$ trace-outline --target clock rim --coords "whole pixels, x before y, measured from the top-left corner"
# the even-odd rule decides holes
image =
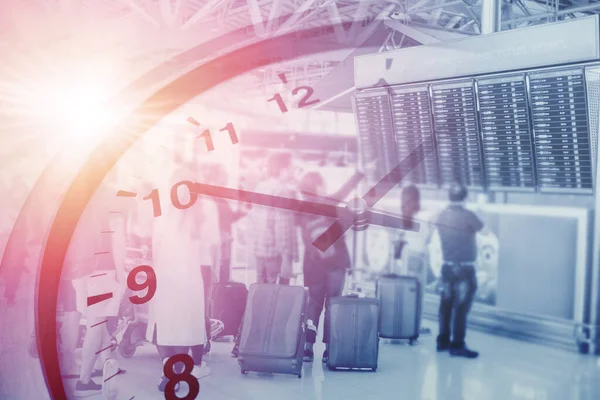
[[[260,67],[291,60],[301,57],[348,48],[356,48],[349,43],[318,41],[323,32],[339,28],[341,24],[329,24],[271,37],[232,51],[207,62],[169,81],[163,86],[155,90],[130,113],[95,149],[88,160],[80,167],[60,202],[50,223],[49,231],[42,246],[43,254],[38,271],[35,294],[35,328],[41,367],[48,391],[52,398],[65,398],[66,394],[61,375],[55,339],[57,335],[56,317],[58,288],[65,256],[76,225],[93,194],[111,169],[121,158],[127,150],[162,118],[205,91],[221,83]],[[195,78],[210,75],[204,71],[220,67],[221,71],[226,70],[231,65],[238,67],[217,78],[211,78],[204,88],[190,89]],[[155,112],[154,117],[145,119],[143,127],[133,130],[127,125],[133,125],[132,118],[144,115],[146,108]],[[129,88],[178,58],[179,54],[133,82]],[[188,96],[179,96],[178,102],[165,97],[171,91],[183,91]],[[253,62],[236,63],[245,52],[257,59]],[[184,53],[188,54],[202,49],[207,43],[203,43]],[[7,247],[11,244],[16,245],[12,232]],[[26,208],[24,205],[17,220],[21,219]],[[127,97],[127,93],[122,93],[115,98]],[[39,179],[31,193],[40,185]],[[161,100],[172,106],[165,107]],[[51,168],[56,159],[46,169]],[[306,35],[303,39],[297,35]],[[279,58],[273,59],[275,53]]]

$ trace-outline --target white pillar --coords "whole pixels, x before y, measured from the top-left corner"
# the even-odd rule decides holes
[[[500,31],[501,29],[501,10],[502,0],[482,0],[481,23],[481,34],[488,34]]]

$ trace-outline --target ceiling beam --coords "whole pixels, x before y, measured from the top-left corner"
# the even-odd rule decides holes
[[[464,0],[454,0],[452,1],[443,1],[440,3],[436,5],[420,8],[414,7],[414,6],[409,8],[407,12],[409,15],[418,13],[423,12],[437,10],[446,7],[457,5],[464,4]]]
[[[384,21],[384,24],[389,27],[422,44],[432,44],[441,42],[440,40],[432,36],[428,35],[398,21],[387,17]]]
[[[252,24],[253,24],[256,35],[260,37],[264,36],[265,32],[265,28],[263,19],[260,7],[257,0],[246,0],[249,7],[249,12]]]
[[[284,2],[284,0],[274,0],[272,4],[271,3],[271,7],[268,19],[266,24],[266,28],[265,29],[267,33],[271,32],[274,20],[279,18],[281,14],[282,7]]]
[[[530,22],[548,18],[567,15],[573,13],[583,12],[600,11],[600,2],[596,2],[583,6],[566,8],[560,11],[550,13],[536,14],[529,16],[502,21],[502,25],[506,25],[523,22]]]
[[[355,12],[353,16],[353,21],[351,25],[347,36],[346,41],[351,43],[351,42],[355,41],[359,31],[364,21],[368,14],[369,3],[365,2],[361,2]]]
[[[142,8],[139,5],[136,1],[137,0],[125,0],[126,4],[128,5],[130,9],[137,13],[158,28],[160,28],[160,24]]]
[[[182,0],[176,0],[175,6],[173,10],[170,0],[159,0],[159,8],[163,19],[169,27],[173,27],[180,14]]]
[[[210,0],[203,4],[201,8],[197,10],[195,14],[186,21],[181,28],[183,30],[188,29],[195,24],[200,21],[208,15],[218,6],[222,3],[222,0]]]
[[[332,1],[329,5],[327,9],[329,14],[330,20],[333,26],[334,32],[336,36],[339,43],[346,43],[346,33],[342,25],[342,20],[336,3]]]
[[[388,6],[382,9],[379,13],[371,22],[360,34],[355,42],[361,44],[369,38],[383,22],[385,19],[389,18],[390,13],[391,13],[398,7],[394,4],[389,4]]]
[[[277,33],[278,34],[282,33],[291,28],[299,21],[304,13],[309,10],[311,6],[315,3],[316,0],[305,0],[294,12],[280,27]],[[333,0],[329,0],[326,4],[333,2]],[[312,11],[311,14],[315,12],[320,9],[316,8],[318,9]],[[320,6],[323,7],[323,5]]]

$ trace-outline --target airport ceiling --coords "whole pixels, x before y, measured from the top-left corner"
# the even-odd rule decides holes
[[[481,0],[213,0],[2,0],[2,11],[0,15],[0,54],[9,47],[23,45],[51,46],[57,43],[67,43],[93,29],[93,25],[105,20],[104,29],[110,36],[110,24],[123,24],[149,32],[139,51],[131,55],[141,65],[156,65],[172,56],[208,39],[247,27],[243,32],[244,40],[250,42],[289,31],[334,24],[340,24],[335,30],[331,30],[331,40],[338,40],[348,50],[308,58],[272,68],[265,68],[256,72],[256,84],[263,87],[279,82],[277,74],[283,72],[294,82],[315,86],[324,86],[322,97],[333,98],[331,110],[347,111],[348,101],[336,108],[336,99],[349,89],[322,82],[336,68],[341,68],[346,75],[353,67],[343,62],[355,55],[454,39],[481,33]],[[502,2],[502,30],[584,16],[600,12],[600,0],[511,0]],[[39,30],[41,18],[54,23],[36,39],[24,33]]]

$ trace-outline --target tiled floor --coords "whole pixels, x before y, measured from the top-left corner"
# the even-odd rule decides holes
[[[200,399],[223,400],[339,400],[372,399],[427,400],[600,400],[600,357],[582,355],[501,337],[469,331],[468,341],[470,346],[482,353],[478,360],[455,359],[435,352],[435,322],[424,321],[425,325],[434,328],[434,335],[421,337],[418,345],[413,347],[402,344],[381,343],[378,372],[329,372],[318,359],[312,364],[305,364],[302,380],[294,376],[249,374],[242,375],[235,359],[230,356],[231,343],[213,343],[213,349],[207,358],[213,374],[200,381]],[[28,350],[34,317],[27,311],[33,298],[32,292],[22,294],[22,304],[14,307],[0,307],[0,400],[47,399],[48,395],[38,359],[28,356]],[[161,363],[153,346],[146,344],[130,359],[119,359],[121,366],[127,369],[127,373],[113,378],[120,392],[115,400],[157,400],[166,398],[155,388],[160,375]],[[67,388],[73,388],[74,380],[65,381]],[[101,400],[103,395],[99,394],[88,398]],[[321,355],[323,348],[318,346],[315,354]]]
[[[200,381],[200,398],[226,400],[255,400],[274,399],[297,400],[411,399],[428,400],[500,400],[514,399],[533,400],[600,400],[600,359],[552,349],[528,343],[472,332],[469,337],[471,346],[483,353],[479,360],[451,359],[448,354],[437,354],[434,347],[434,336],[422,337],[415,347],[381,341],[378,372],[330,372],[317,360],[312,364],[305,363],[303,377],[249,373],[241,376],[236,360],[229,355],[231,343],[214,343],[212,352],[207,358],[213,374]],[[115,378],[119,391],[118,399],[164,399],[164,395],[155,388],[160,372],[160,362],[153,347],[147,345],[140,348],[133,358],[119,361],[129,372]],[[323,348],[318,348],[316,353],[320,355]],[[100,395],[91,397],[101,399]]]

